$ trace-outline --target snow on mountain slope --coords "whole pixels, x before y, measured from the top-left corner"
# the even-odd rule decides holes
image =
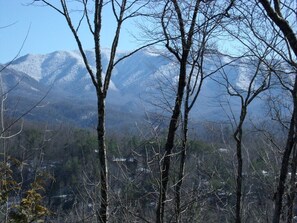
[[[107,103],[118,111],[122,111],[143,113],[146,108],[154,109],[153,105],[165,103],[170,107],[174,101],[174,86],[177,82],[178,66],[174,61],[158,52],[148,49],[139,51],[117,64],[113,71]],[[96,99],[93,85],[87,72],[83,61],[79,51],[58,51],[44,55],[27,55],[14,61],[10,68],[20,72],[24,72],[37,82],[45,86],[49,86],[53,85],[53,91],[61,101],[66,100],[70,103],[78,104],[75,106],[96,105],[92,101]],[[243,61],[235,61],[231,63],[233,59],[226,56],[209,54],[205,60],[205,71],[208,73],[214,72],[211,78],[206,79],[196,106],[193,112],[198,118],[203,117],[221,117],[222,103],[226,98],[226,90],[224,86],[224,75],[228,75],[230,83],[235,87],[243,91],[247,88],[251,73],[248,66],[240,66]],[[109,49],[102,49],[102,66],[104,72],[107,68],[110,53]],[[93,70],[95,66],[95,56],[93,51],[90,50],[85,53]],[[130,52],[120,52],[115,56],[118,59]],[[223,64],[227,64],[222,71],[216,69]],[[236,106],[236,100],[230,100]],[[83,115],[85,121],[86,114]],[[32,86],[32,90],[36,87]]]
[[[64,91],[65,94],[74,96],[87,97],[90,99],[95,99],[94,87],[88,74],[81,56],[78,51],[57,51],[46,55],[27,55],[16,60],[10,67],[16,70],[21,71],[26,73],[39,82],[48,86],[52,84],[54,85],[54,89],[58,91]],[[129,98],[128,100],[143,91],[144,91],[148,83],[154,79],[154,75],[160,68],[169,63],[162,56],[150,53],[147,51],[139,51],[121,62],[115,67],[110,84],[110,90],[109,94],[113,95],[112,99],[113,101],[128,102],[121,96],[124,94]],[[102,49],[102,66],[104,72],[107,68],[110,53],[108,49]],[[95,56],[93,51],[86,51],[87,57],[91,66],[94,70],[95,62]],[[129,52],[121,52],[117,54],[117,58],[120,58]],[[117,100],[119,96],[122,100]]]
[[[25,73],[20,71],[15,70],[10,67],[3,69],[3,66],[0,65],[0,70],[2,70],[1,75],[1,88],[2,94],[5,94],[9,92],[11,94],[19,94],[22,92],[27,92],[33,94],[34,92],[38,92],[41,93],[45,91],[46,87],[42,85],[37,81],[36,80]]]
[[[42,79],[42,69],[41,65],[43,62],[46,56],[44,55],[37,56],[28,54],[28,55],[25,56],[20,58],[17,60],[17,64],[15,66],[14,64],[10,65],[10,68],[23,72],[29,75],[36,80],[39,81]]]
[[[82,75],[80,71],[84,69],[84,64],[79,52],[75,51],[68,51],[70,52],[62,51],[57,51],[46,55],[27,55],[16,60],[10,67],[16,70],[18,70],[26,73],[38,81],[45,84],[49,85],[55,81],[59,83],[76,81],[75,80],[79,79]]]

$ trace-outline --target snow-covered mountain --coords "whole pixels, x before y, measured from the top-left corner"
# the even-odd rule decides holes
[[[26,73],[40,83],[47,86],[54,85],[54,89],[59,91],[63,90],[65,95],[81,98],[85,97],[89,100],[95,99],[94,88],[90,78],[85,68],[83,60],[78,51],[58,51],[45,55],[27,55],[16,60],[10,67],[11,68]],[[147,84],[154,76],[154,74],[164,66],[169,64],[169,61],[159,55],[153,54],[148,51],[140,51],[118,64],[114,70],[113,76],[110,85],[110,93],[119,96],[131,94],[134,98],[139,92],[143,91]],[[109,52],[107,49],[102,51],[103,70],[106,70],[107,64],[109,57]],[[93,69],[95,65],[94,51],[86,51],[87,56]],[[115,102],[118,103],[126,102],[126,100],[119,100],[116,98]],[[125,52],[117,54],[117,58],[126,54]]]
[[[26,55],[16,60],[6,69],[1,74],[7,90],[16,84],[20,87],[12,91],[14,98],[35,100],[45,95],[48,89],[50,89],[49,94],[42,103],[40,114],[37,112],[30,114],[38,118],[47,108],[49,118],[61,121],[73,121],[87,126],[94,122],[96,115],[95,111],[96,103],[95,91],[90,78],[85,68],[83,60],[78,51],[58,51],[44,55]],[[169,109],[174,99],[174,85],[177,81],[178,66],[170,58],[150,49],[146,49],[136,53],[117,64],[114,70],[110,85],[110,89],[108,93],[107,105],[109,110],[108,114],[110,119],[115,119],[114,122],[118,123],[117,118],[133,121],[137,117],[141,117],[145,111],[161,111],[160,108]],[[226,89],[217,81],[221,73],[217,72],[212,77],[205,80],[205,84],[193,112],[193,116],[201,119],[211,119],[222,118],[222,103]],[[225,66],[224,71],[228,73],[232,85],[239,89],[244,89],[249,81],[249,70],[245,67],[232,65]],[[219,65],[230,62],[231,58],[223,56],[217,56],[209,55],[205,62],[205,66],[208,72],[215,71]],[[107,48],[102,51],[103,71],[106,70],[110,52]],[[85,51],[90,63],[90,64],[95,71],[95,56],[93,51]],[[128,52],[121,52],[117,54],[117,58],[124,56]],[[234,105],[238,102],[234,101]]]

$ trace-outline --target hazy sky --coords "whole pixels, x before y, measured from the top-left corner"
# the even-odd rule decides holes
[[[18,53],[28,32],[28,36],[21,51],[20,56],[30,53],[37,54],[42,54],[52,52],[58,50],[69,50],[78,49],[72,35],[62,15],[48,7],[42,7],[27,5],[33,0],[0,0],[0,63],[4,63],[10,61]],[[114,24],[110,13],[106,13],[104,16],[102,43],[102,47],[110,47],[110,41],[111,37],[114,32]],[[132,49],[135,45],[134,40],[129,33],[133,31],[135,23],[125,26],[122,33],[119,49],[124,50]],[[92,49],[93,47],[92,37],[88,35],[87,29],[81,29],[80,34],[84,43],[85,49]],[[73,12],[72,15],[78,15],[78,13]],[[59,2],[58,0],[52,2]]]

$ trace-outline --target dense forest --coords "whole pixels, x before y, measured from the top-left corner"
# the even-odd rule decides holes
[[[15,113],[9,106],[9,95],[13,94],[16,86],[5,87],[3,74],[8,72],[14,61],[0,66],[0,156],[0,222],[32,222],[237,222],[285,222],[289,223],[296,222],[297,214],[296,192],[297,156],[296,142],[297,116],[297,70],[296,1],[259,0],[247,1],[236,0],[222,1],[133,0],[57,1],[38,0],[30,2],[30,7],[43,5],[61,15],[61,21],[66,23],[75,41],[85,68],[83,72],[89,79],[96,94],[96,117],[92,124],[93,128],[83,128],[71,123],[56,124],[55,122],[26,119],[47,96],[47,92],[23,114]],[[166,80],[149,102],[154,108],[143,115],[142,123],[132,126],[123,121],[120,127],[107,128],[108,124],[106,105],[115,68],[133,55],[148,47],[172,62],[172,78]],[[193,114],[194,109],[199,109],[199,101],[204,87],[210,79],[223,88],[225,101],[221,103],[222,113],[217,115],[225,118],[210,121],[197,119]],[[118,46],[126,22],[134,19],[141,34],[137,38],[140,43],[138,48],[118,57]],[[101,44],[102,27],[105,23],[102,14],[109,9],[114,17],[115,28],[111,43],[107,65],[103,67],[103,51]],[[80,35],[82,27],[86,27],[92,38],[94,49],[94,59],[90,59]],[[123,115],[117,110],[118,118],[133,120],[128,111],[123,111]],[[256,115],[251,113],[252,104],[265,105],[265,109],[256,109]]]
[[[94,130],[80,129],[69,126],[51,126],[41,123],[24,122],[24,127],[21,133],[14,137],[4,140],[3,148],[7,149],[6,165],[1,164],[1,183],[2,187],[1,200],[1,218],[5,220],[5,213],[9,212],[8,219],[21,219],[26,218],[28,222],[43,219],[47,222],[93,222],[95,208],[98,203],[96,199],[97,187],[99,175],[96,156],[98,152],[96,134]],[[202,123],[206,127],[205,131],[196,130],[197,135],[189,137],[188,155],[182,192],[182,207],[188,212],[183,216],[184,222],[227,222],[232,221],[235,201],[235,180],[234,144],[230,125]],[[142,221],[153,221],[156,202],[158,195],[160,163],[162,149],[166,136],[164,130],[146,139],[142,134],[128,135],[109,132],[107,138],[109,172],[111,212],[110,221],[115,222],[121,221],[125,222]],[[265,222],[271,212],[274,190],[271,186],[275,184],[281,157],[264,133],[258,131],[255,137],[255,129],[246,128],[244,155],[246,161],[243,174],[244,180],[243,194],[246,204],[243,215],[249,218],[248,222],[256,221]],[[172,157],[173,164],[171,181],[176,184],[180,159],[177,155]],[[277,133],[273,140],[281,144],[285,139],[285,130]],[[173,221],[174,215],[174,205],[168,205],[168,221]],[[176,141],[174,153],[178,154],[182,146],[180,140]],[[167,195],[174,198],[174,188],[170,188]],[[143,131],[151,131],[149,125]],[[15,127],[10,131],[18,131]]]

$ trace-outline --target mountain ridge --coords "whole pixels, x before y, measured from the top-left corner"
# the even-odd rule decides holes
[[[34,85],[40,85],[37,89],[51,89],[50,95],[46,99],[49,108],[54,110],[53,114],[58,114],[60,120],[69,120],[70,112],[77,113],[73,110],[78,110],[80,114],[74,115],[72,121],[84,126],[88,119],[95,123],[96,117],[96,97],[95,90],[85,66],[79,51],[57,51],[47,54],[36,55],[30,54],[26,55],[15,60],[7,69],[7,73],[21,73],[35,80]],[[147,49],[139,51],[122,61],[118,63],[114,69],[108,93],[107,104],[108,109],[117,113],[126,113],[125,117],[131,115],[131,122],[133,122],[133,117],[137,117],[137,121],[148,111],[161,111],[163,106],[167,103],[169,103],[165,109],[170,110],[170,105],[174,100],[174,86],[177,82],[178,65],[171,58],[151,49]],[[214,120],[221,119],[223,110],[218,100],[226,89],[216,81],[210,79],[206,79],[196,106],[191,115],[198,119],[205,119]],[[249,78],[247,73],[243,69],[226,66],[226,69],[232,79],[234,86],[241,88],[245,88]],[[229,63],[231,58],[224,56],[215,54],[211,54],[206,58],[207,68],[209,72],[216,70],[219,63]],[[105,48],[102,52],[102,66],[104,72],[106,70],[109,57],[109,50]],[[29,89],[15,92],[14,96],[21,95],[30,99],[35,92]],[[95,69],[95,58],[94,51],[88,50],[86,54],[92,69]],[[125,55],[130,52],[126,51],[117,54],[117,59]],[[216,78],[220,75],[219,72],[215,72]],[[39,91],[39,96],[43,93]]]

